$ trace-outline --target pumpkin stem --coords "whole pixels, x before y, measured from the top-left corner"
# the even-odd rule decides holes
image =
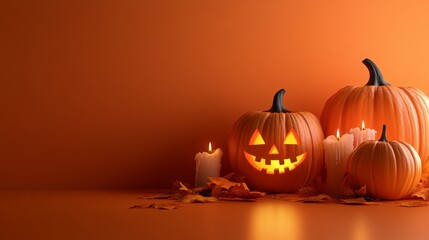
[[[386,137],[386,126],[384,123],[383,126],[382,134],[379,140],[378,141],[388,142],[387,138]]]
[[[284,89],[280,89],[275,95],[273,101],[272,107],[268,110],[265,112],[269,112],[273,113],[275,112],[279,113],[283,112],[284,113],[291,112],[284,107],[283,102],[283,96],[285,92],[285,90]]]
[[[362,61],[364,65],[368,68],[370,75],[369,80],[366,85],[367,86],[389,86],[390,84],[384,80],[384,79],[380,71],[374,62],[367,58]]]

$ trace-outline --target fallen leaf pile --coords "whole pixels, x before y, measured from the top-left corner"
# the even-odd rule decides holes
[[[352,189],[347,186],[343,186],[343,198],[338,199],[322,193],[317,186],[309,186],[301,188],[294,193],[269,194],[257,191],[251,191],[245,182],[245,178],[242,176],[231,172],[223,177],[209,177],[207,185],[203,187],[191,188],[189,184],[183,183],[179,181],[174,182],[171,189],[167,192],[146,194],[140,197],[145,203],[132,206],[129,209],[150,209],[169,210],[176,209],[184,204],[199,203],[214,203],[222,201],[255,201],[259,199],[272,199],[297,202],[306,203],[338,203],[348,205],[379,205],[383,203],[367,196],[366,195],[366,186],[356,189]],[[410,201],[396,203],[401,207],[420,207],[429,206],[429,188],[418,188],[415,193],[410,196]]]
[[[209,184],[208,186],[211,190],[211,196],[219,199],[226,200],[248,200],[260,198],[266,196],[266,194],[262,192],[252,191],[251,192],[245,182],[241,182],[239,183],[230,181],[222,177],[209,177]]]
[[[190,186],[179,181],[175,181],[169,191],[164,193],[160,193],[146,194],[138,198],[146,201],[150,200],[152,201],[146,203],[132,206],[130,209],[145,209],[149,208],[165,210],[177,209],[181,204],[196,203],[212,203],[220,201],[251,201],[266,196],[266,193],[254,191],[250,191],[250,190],[244,181],[244,177],[234,173],[231,173],[222,177],[210,177],[206,187],[189,188]],[[164,204],[156,202],[156,200],[172,200],[176,202],[170,204]]]

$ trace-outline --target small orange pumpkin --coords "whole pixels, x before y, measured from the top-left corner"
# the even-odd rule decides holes
[[[395,87],[386,82],[377,66],[369,58],[362,61],[368,69],[370,74],[369,80],[365,86],[348,86],[341,89],[327,100],[323,109],[320,120],[325,135],[332,135],[339,128],[341,132],[348,132],[350,129],[360,125],[363,119],[367,127],[372,128],[385,124],[389,126],[390,138],[394,140],[406,142],[412,145],[419,154],[422,160],[423,178],[429,175],[429,98],[419,89],[412,87]]]
[[[289,111],[283,106],[282,99],[285,91],[282,88],[274,97],[272,109],[265,111],[254,111],[246,113],[236,122],[230,135],[228,146],[228,158],[234,171],[246,176],[247,182],[252,188],[270,192],[292,192],[303,186],[307,185],[318,176],[320,175],[324,167],[323,154],[323,133],[318,119],[312,114],[308,112],[293,112]]]
[[[421,175],[422,169],[420,157],[414,148],[409,144],[397,141],[388,141],[386,137],[386,125],[383,125],[382,135],[379,141],[371,140],[364,142],[354,150],[348,160],[346,179],[346,183],[353,189],[358,189],[363,186],[366,186],[368,196],[390,200],[394,200],[403,198],[411,194],[419,182]]]

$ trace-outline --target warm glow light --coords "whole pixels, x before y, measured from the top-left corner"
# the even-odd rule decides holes
[[[286,169],[290,171],[294,170],[297,166],[301,164],[306,158],[307,152],[304,153],[300,155],[296,156],[296,161],[292,162],[290,158],[283,159],[283,164],[280,163],[280,160],[276,159],[273,159],[268,162],[266,159],[262,158],[261,157],[260,161],[256,161],[256,156],[250,154],[245,151],[244,150],[244,154],[246,158],[246,159],[253,167],[259,171],[261,171],[265,169],[267,174],[276,174],[277,171],[279,175],[280,174],[284,174]]]
[[[279,152],[275,145],[273,145],[270,150],[269,153],[270,154],[279,154]]]
[[[259,129],[255,129],[255,130],[249,142],[249,145],[264,145],[265,143],[265,142],[262,137],[259,131],[257,130]]]
[[[365,124],[363,119],[362,122],[362,130],[365,130]]]
[[[307,215],[301,214],[301,210],[297,206],[290,204],[284,204],[280,201],[261,201],[251,207],[249,218],[246,217],[240,222],[248,227],[248,232],[243,232],[243,239],[255,240],[266,239],[305,239],[308,235],[308,231],[313,231],[309,229],[307,218],[302,220],[302,217]],[[320,232],[320,226],[314,226],[311,228],[315,228]],[[250,221],[250,225],[246,225],[246,221]],[[310,234],[310,236],[315,236],[316,234]]]
[[[357,240],[366,240],[371,238],[369,226],[368,220],[364,215],[363,217],[360,213],[356,213],[353,218],[354,220],[351,226],[353,226],[352,233],[354,234],[350,235],[354,237],[350,239]]]
[[[337,140],[341,139],[340,138],[340,134],[339,129],[337,129],[336,136]]]
[[[212,146],[210,141],[209,144],[209,153],[212,153]]]
[[[292,128],[288,133],[285,139],[284,144],[297,145],[299,144],[297,136],[297,134]]]

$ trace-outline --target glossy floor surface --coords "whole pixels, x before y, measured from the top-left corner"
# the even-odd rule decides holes
[[[399,206],[398,202],[385,202],[381,205],[366,206],[343,205],[335,203],[312,204],[279,200],[268,200],[253,202],[227,202],[200,204],[181,204],[178,209],[168,210],[146,209],[129,209],[134,205],[143,204],[146,200],[139,198],[144,191],[113,191],[73,190],[65,191],[55,190],[31,191],[17,190],[1,190],[0,195],[0,239],[10,240],[19,239],[176,239],[331,239],[363,240],[368,239],[429,239],[428,223],[429,219],[429,207],[404,208]]]

